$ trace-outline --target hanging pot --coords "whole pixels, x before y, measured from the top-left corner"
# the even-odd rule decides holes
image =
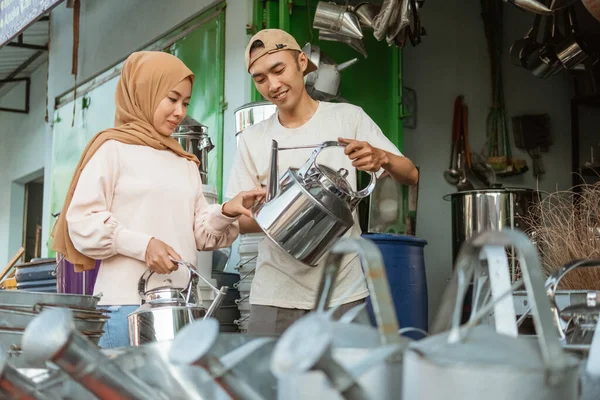
[[[584,44],[579,36],[577,24],[573,7],[569,7],[564,14],[565,18],[565,26],[569,31],[566,40],[561,41],[556,47],[556,52],[557,56],[566,69],[572,69],[581,64],[589,57],[588,53],[584,50]]]

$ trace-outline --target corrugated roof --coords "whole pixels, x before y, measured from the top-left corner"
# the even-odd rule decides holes
[[[23,48],[4,45],[0,50],[0,80],[14,78],[20,78],[29,77],[35,69],[48,60],[48,52],[40,50]],[[22,43],[31,45],[46,46],[49,39],[48,35],[49,23],[45,18],[34,23],[25,30],[22,35]],[[5,94],[8,87],[13,85],[2,85],[0,82],[0,97]],[[15,43],[19,40],[15,38],[11,41]]]

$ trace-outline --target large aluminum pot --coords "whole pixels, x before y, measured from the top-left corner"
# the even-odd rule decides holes
[[[452,209],[452,241],[453,261],[457,256],[460,248],[465,241],[477,233],[491,230],[498,231],[504,228],[517,228],[526,232],[529,227],[523,217],[528,216],[530,207],[538,198],[538,192],[525,188],[504,188],[500,186],[487,189],[461,191],[444,196],[444,200],[450,200]]]

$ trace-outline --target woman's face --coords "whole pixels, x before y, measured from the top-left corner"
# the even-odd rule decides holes
[[[178,125],[186,116],[192,89],[192,84],[190,80],[186,78],[171,90],[164,99],[160,102],[155,111],[153,120],[153,124],[156,130],[161,134],[165,136],[170,136]]]

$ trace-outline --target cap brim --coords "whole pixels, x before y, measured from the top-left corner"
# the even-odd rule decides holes
[[[308,60],[306,71],[305,69],[304,75],[306,75],[317,70],[318,68],[307,56],[307,62]]]

